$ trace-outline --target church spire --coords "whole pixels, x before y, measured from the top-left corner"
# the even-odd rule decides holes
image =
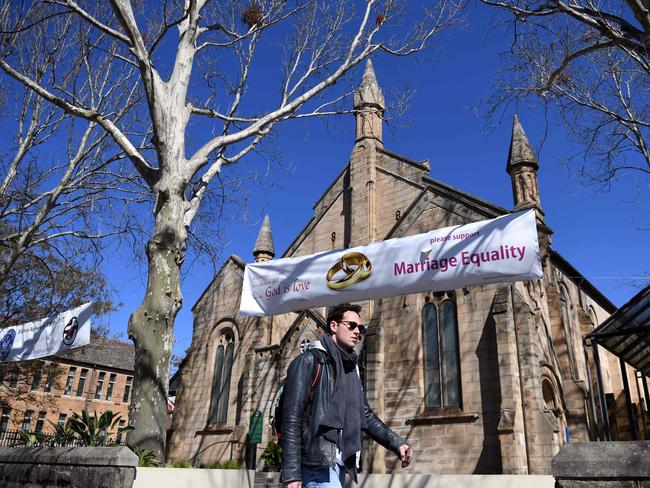
[[[539,166],[536,156],[520,123],[517,115],[515,115],[513,125],[508,161],[506,170],[511,176],[515,210],[531,207],[535,207],[542,216],[540,197],[539,196],[537,174]]]
[[[537,170],[539,166],[534,152],[522,127],[516,114],[515,113],[514,118],[510,148],[508,162],[507,170],[511,175],[511,170],[514,166],[522,164],[528,165]]]
[[[265,215],[262,225],[255,244],[253,252],[256,262],[260,262],[267,261],[273,258],[275,254],[272,234],[269,216]]]
[[[383,93],[378,84],[372,63],[368,58],[360,86],[354,94],[354,109],[356,112],[356,142],[365,139],[373,139],[382,145],[382,119],[385,106]]]

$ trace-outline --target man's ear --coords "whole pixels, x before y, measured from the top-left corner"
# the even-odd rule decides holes
[[[334,328],[333,330],[333,325],[335,326],[337,322],[332,320],[333,321],[330,321],[328,325],[330,334],[334,334],[335,332]]]

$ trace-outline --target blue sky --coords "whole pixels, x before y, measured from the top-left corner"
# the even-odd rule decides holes
[[[650,193],[647,182],[628,176],[616,180],[608,192],[581,183],[575,166],[567,168],[563,162],[578,151],[557,119],[531,107],[511,107],[492,131],[486,131],[486,121],[476,109],[477,104],[493,90],[501,53],[507,50],[511,38],[495,22],[493,10],[477,3],[470,6],[467,27],[445,33],[427,54],[427,59],[393,59],[383,56],[373,58],[376,74],[388,102],[403,86],[415,90],[408,109],[395,123],[396,129],[384,128],[384,144],[387,149],[417,160],[429,159],[431,167],[431,177],[506,208],[513,207],[510,180],[505,170],[513,116],[517,113],[533,147],[538,153],[540,194],[548,225],[554,230],[553,247],[619,307],[648,282],[650,229],[649,211]],[[279,129],[277,145],[283,166],[292,168],[289,174],[275,168],[267,178],[267,189],[257,185],[249,196],[247,221],[228,226],[223,255],[236,254],[248,261],[252,261],[252,250],[264,213],[270,216],[277,256],[282,253],[313,215],[312,206],[348,161],[353,141],[353,119],[347,116],[336,121],[313,120],[287,123]],[[124,306],[106,319],[112,330],[126,335],[128,316],[142,298],[146,281],[146,269],[131,265],[119,252],[105,258],[104,269]],[[175,354],[181,355],[190,344],[192,329],[191,308],[214,275],[213,267],[195,263],[185,274],[183,284],[184,306],[177,319]],[[363,66],[354,74],[359,81]],[[635,201],[637,189],[642,202]]]

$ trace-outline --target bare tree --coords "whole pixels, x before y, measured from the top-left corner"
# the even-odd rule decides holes
[[[10,27],[5,29],[4,44],[8,45],[25,32],[63,16],[95,30],[91,51],[112,52],[114,62],[137,69],[139,80],[120,84],[119,90],[142,89],[145,97],[139,134],[152,128],[151,150],[142,147],[111,110],[76,99],[50,79],[39,81],[16,65],[17,50],[5,49],[0,60],[0,69],[67,114],[100,126],[131,161],[155,197],[152,232],[146,246],[148,281],[144,300],[129,318],[129,334],[136,347],[136,369],[130,420],[135,429],[130,435],[130,442],[154,450],[162,458],[165,445],[166,384],[173,343],[173,322],[181,307],[180,272],[186,253],[188,233],[211,184],[225,167],[236,163],[252,152],[279,122],[291,119],[337,114],[336,101],[343,95],[331,87],[365,59],[379,52],[398,57],[420,53],[434,36],[457,20],[461,7],[460,0],[435,0],[429,9],[413,8],[408,2],[392,0],[356,2],[349,0],[253,0],[247,3],[236,0],[168,0],[160,3],[111,0],[110,7],[72,0],[51,0],[32,4],[25,12],[12,7]],[[253,60],[280,52],[277,72],[261,70]],[[88,80],[104,67],[88,64],[86,69]],[[268,49],[272,42],[283,49]],[[264,90],[262,98],[256,90]]]
[[[650,0],[522,0],[481,0],[487,4],[510,12],[513,39],[503,76],[489,105],[492,115],[510,102],[529,99],[554,107],[565,121],[567,129],[583,143],[586,164],[582,168],[584,175],[600,183],[608,183],[622,172],[630,171],[650,176],[650,153],[647,145],[650,131]],[[588,158],[595,159],[595,164],[588,163]]]
[[[0,165],[3,171],[0,188],[0,327],[43,317],[77,304],[83,299],[97,299],[96,312],[106,311],[106,287],[103,279],[88,260],[97,257],[98,239],[125,232],[126,226],[123,209],[125,202],[143,198],[136,186],[128,183],[136,180],[135,170],[121,162],[121,153],[110,147],[112,140],[94,122],[76,118],[48,102],[22,83],[7,77],[2,86],[14,95],[15,118],[5,118],[1,126],[6,136],[1,144]],[[113,84],[115,77],[110,65],[114,60],[113,54],[104,55],[103,69],[86,76],[92,53],[89,36],[67,19],[56,19],[48,26],[39,23],[21,35],[4,39],[1,53],[15,52],[14,61],[17,67],[36,83],[43,84],[47,79],[78,102],[110,110],[117,120],[123,120],[138,98],[137,90],[118,90]],[[8,4],[0,10],[0,25],[6,31],[10,20]],[[68,47],[73,43],[63,41],[71,37],[78,48],[73,54]],[[134,71],[119,73],[125,83]],[[73,283],[78,290],[75,298],[70,287]]]

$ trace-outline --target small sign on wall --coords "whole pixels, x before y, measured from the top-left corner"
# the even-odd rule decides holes
[[[258,444],[262,442],[262,433],[263,417],[262,412],[255,410],[251,415],[250,420],[249,443],[252,444]]]

